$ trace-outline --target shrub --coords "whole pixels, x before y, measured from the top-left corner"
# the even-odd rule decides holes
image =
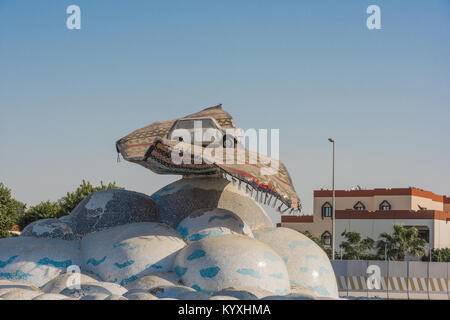
[[[21,216],[18,220],[18,224],[21,230],[31,223],[37,220],[42,219],[54,218],[58,218],[61,209],[60,204],[56,202],[46,201],[39,204],[30,208],[27,213]]]
[[[440,248],[442,249],[437,248],[431,250],[431,261],[436,262],[450,262],[450,248]],[[430,257],[428,253],[425,257],[425,254],[422,258],[422,261],[430,261]]]
[[[74,192],[68,193],[58,201],[60,206],[60,210],[58,215],[59,217],[70,214],[81,201],[91,194],[98,191],[110,189],[125,189],[120,187],[116,186],[115,182],[104,185],[102,180],[100,186],[94,186],[89,182],[84,181],[83,179],[82,183]]]
[[[17,223],[18,215],[20,211],[23,207],[23,203],[16,200],[11,197],[11,190],[6,187],[1,181],[0,184],[0,238],[9,237],[9,230]]]
[[[406,253],[419,257],[422,257],[425,253],[426,241],[420,238],[417,228],[413,227],[406,227],[400,224],[394,224],[393,227],[394,231],[392,234],[384,233],[380,234],[380,240],[377,241],[378,254],[383,257],[386,255],[389,260],[404,261]]]
[[[89,182],[83,180],[79,187],[73,192],[67,192],[67,194],[56,202],[46,201],[47,202],[42,202],[36,206],[30,208],[30,210],[19,219],[18,223],[21,230],[31,223],[39,219],[56,218],[70,214],[75,207],[84,199],[92,193],[103,190],[112,189],[124,189],[119,187],[113,182],[106,185],[102,183],[98,186],[94,186]]]
[[[346,240],[341,243],[340,246],[344,251],[343,254],[343,258],[347,260],[364,260],[368,258],[373,258],[377,256],[365,252],[372,249],[374,249],[375,241],[369,237],[362,239],[360,234],[356,232],[350,232],[346,230],[341,234]]]

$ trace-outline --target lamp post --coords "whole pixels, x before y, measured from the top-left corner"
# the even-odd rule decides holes
[[[336,259],[335,258],[335,140],[331,138],[328,138],[329,142],[331,142],[333,147],[332,150],[332,218],[331,216],[332,222],[332,260]]]
[[[385,244],[385,253],[384,251],[385,255],[385,261],[387,261],[387,241]]]

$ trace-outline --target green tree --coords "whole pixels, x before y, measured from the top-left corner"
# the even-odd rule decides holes
[[[403,261],[406,254],[413,255],[419,257],[424,255],[426,250],[425,249],[426,243],[419,235],[417,228],[413,227],[406,228],[404,225],[398,224],[394,224],[393,228],[394,230],[393,234],[384,233],[380,234],[380,238],[377,242],[378,255],[384,256],[386,251],[387,258],[390,260]]]
[[[431,250],[431,261],[438,262],[450,262],[450,248],[435,248]],[[430,257],[429,254],[422,256],[422,261],[430,261]]]
[[[58,214],[59,217],[70,214],[80,202],[92,193],[103,190],[112,189],[123,189],[125,188],[118,187],[115,182],[109,183],[106,185],[101,181],[100,186],[94,186],[89,182],[83,180],[79,187],[75,191],[71,193],[67,192],[66,196],[62,197],[58,202],[60,206],[60,210]]]
[[[4,238],[9,236],[8,230],[10,230],[14,224],[14,217],[9,214],[5,208],[1,207],[0,208],[0,238]]]
[[[56,218],[70,214],[77,205],[90,194],[98,191],[110,189],[124,189],[119,187],[113,182],[106,185],[101,182],[99,186],[93,186],[89,181],[88,183],[84,179],[77,189],[73,192],[67,192],[67,194],[56,202],[46,201],[47,202],[42,202],[36,206],[30,208],[30,210],[24,215],[20,217],[18,223],[21,230],[31,223],[39,219]]]
[[[8,237],[9,235],[8,231],[16,224],[20,210],[23,208],[23,203],[20,202],[11,197],[11,190],[6,187],[1,181],[0,183],[0,238]]]
[[[369,237],[362,239],[360,234],[356,232],[349,232],[346,230],[341,234],[346,240],[341,243],[340,246],[344,251],[343,258],[349,260],[360,260],[365,257],[369,255],[365,252],[374,248],[375,241]]]
[[[40,203],[37,205],[30,208],[27,213],[21,216],[18,220],[18,224],[21,230],[31,223],[37,220],[42,219],[54,218],[58,218],[61,208],[58,202],[45,201]]]

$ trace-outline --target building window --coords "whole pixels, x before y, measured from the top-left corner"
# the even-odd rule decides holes
[[[354,210],[357,210],[362,211],[366,209],[365,205],[360,201],[359,201],[354,205],[353,209],[354,207]]]
[[[414,227],[418,230],[418,234],[419,238],[423,239],[424,240],[428,243],[429,243],[430,237],[430,231],[428,227],[426,226],[416,226]]]
[[[429,242],[430,237],[429,232],[430,234],[429,229],[419,229],[418,232],[418,236],[422,239],[426,241],[428,244]]]
[[[327,202],[323,204],[322,209],[322,217],[331,217],[332,215],[332,207],[330,203],[328,202]]]
[[[413,228],[413,227],[417,229],[418,231],[418,237],[422,239],[428,243],[429,243],[430,239],[430,231],[428,227],[426,226],[405,226],[405,228]]]
[[[325,245],[331,245],[331,233],[329,231],[325,231],[321,236],[321,238],[323,241]]]
[[[379,210],[384,211],[392,210],[391,209],[391,204],[386,200],[384,200],[379,206]]]

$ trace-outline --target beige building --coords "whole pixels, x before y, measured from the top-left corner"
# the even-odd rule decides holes
[[[414,188],[395,188],[393,189],[354,190],[336,190],[336,246],[338,247],[342,239],[341,235],[344,230],[360,233],[363,238],[368,237],[378,241],[379,234],[384,232],[393,233],[393,224],[401,224],[418,228],[420,234],[429,244],[433,248],[450,248],[450,198],[445,196],[437,195],[432,192]],[[314,193],[313,216],[281,216],[281,226],[292,228],[302,232],[308,231],[314,236],[323,238],[326,242],[330,243],[332,226],[331,222],[332,208],[332,190],[316,190]]]

